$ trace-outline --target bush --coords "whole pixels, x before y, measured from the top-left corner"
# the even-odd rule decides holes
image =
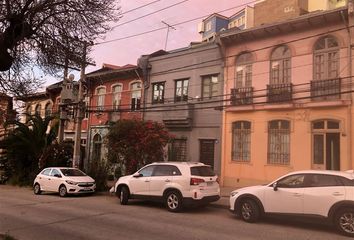
[[[96,190],[99,191],[104,191],[108,190],[107,184],[108,176],[108,172],[109,168],[107,163],[104,161],[94,160],[90,162],[89,168],[87,174],[93,178],[94,180],[95,178],[96,186]]]

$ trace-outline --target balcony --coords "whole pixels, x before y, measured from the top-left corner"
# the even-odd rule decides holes
[[[311,81],[311,85],[310,89],[311,93],[311,98],[313,101],[330,100],[340,99],[341,97],[341,79],[339,78],[335,78],[337,79],[333,79],[319,80]]]
[[[175,105],[171,105],[168,109],[167,111],[163,111],[162,113],[163,121],[165,125],[168,129],[181,130],[189,130],[192,128],[194,104],[189,103],[187,104]]]
[[[267,85],[267,101],[268,103],[287,102],[292,101],[292,95],[293,87],[291,83],[287,84],[277,84]]]
[[[243,88],[239,88],[231,89],[231,96],[230,101],[231,99],[231,104],[235,106],[241,105],[245,105],[252,104],[253,102],[253,87],[245,87]]]

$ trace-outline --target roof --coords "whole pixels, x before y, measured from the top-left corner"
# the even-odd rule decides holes
[[[216,13],[213,13],[206,18],[202,20],[203,22],[215,16],[216,17],[222,18],[226,20],[230,19],[229,18],[220,14]]]
[[[35,93],[22,96],[18,96],[17,95],[16,100],[27,101],[38,99],[48,98],[48,96],[46,92],[44,90],[43,92],[39,92]]]

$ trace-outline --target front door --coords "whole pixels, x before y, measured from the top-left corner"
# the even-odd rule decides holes
[[[200,139],[200,157],[199,161],[214,168],[214,152],[215,140],[206,139],[202,139],[201,141]]]

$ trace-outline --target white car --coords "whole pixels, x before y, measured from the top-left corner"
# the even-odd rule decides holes
[[[319,171],[311,170],[309,171],[303,171],[293,172],[281,177],[268,185],[256,186],[242,188],[231,192],[230,201],[230,210],[247,222],[255,222],[264,214],[288,214],[304,216],[316,216],[328,220],[336,226],[341,233],[354,237],[354,176],[353,172],[329,171]]]
[[[94,193],[96,187],[95,180],[80,170],[75,168],[54,167],[52,168],[46,168],[41,171],[36,177],[33,184],[34,194],[39,194],[43,191],[54,192],[58,192],[61,197],[65,197],[68,193],[69,194]]]
[[[135,174],[122,177],[117,181],[114,187],[116,194],[120,199],[120,203],[123,205],[127,204],[129,199],[146,199],[163,201],[169,211],[176,212],[180,211],[184,205],[197,203],[204,204],[216,201],[220,198],[220,189],[217,176],[213,171],[211,167],[202,163],[182,162],[162,162],[150,164],[137,171]]]

